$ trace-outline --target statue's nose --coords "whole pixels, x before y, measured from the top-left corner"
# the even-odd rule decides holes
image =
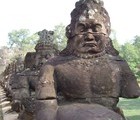
[[[95,39],[93,33],[94,32],[90,29],[89,29],[86,34],[86,37],[85,37],[87,41],[90,41]]]
[[[87,36],[87,40],[94,40],[94,37],[92,33],[88,33]]]

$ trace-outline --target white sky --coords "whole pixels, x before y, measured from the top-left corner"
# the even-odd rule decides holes
[[[70,13],[74,8],[75,2],[79,0],[1,0],[0,5],[0,46],[6,45],[8,41],[8,33],[12,31],[13,30],[18,30],[22,28],[27,29],[28,29],[32,32],[36,32],[40,31],[44,29],[51,30],[53,30],[54,26],[62,23],[67,26],[70,22]],[[121,44],[127,41],[132,39],[135,35],[140,35],[140,29],[139,31],[140,25],[140,14],[138,13],[140,10],[140,0],[129,0],[104,0],[105,7],[110,15],[112,27],[117,33],[117,38]]]

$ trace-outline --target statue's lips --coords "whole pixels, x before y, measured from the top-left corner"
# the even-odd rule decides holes
[[[83,47],[96,47],[98,45],[96,43],[92,42],[85,42],[83,45]]]

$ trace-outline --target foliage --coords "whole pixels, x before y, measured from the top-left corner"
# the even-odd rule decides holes
[[[136,52],[137,54],[136,61],[137,62],[136,69],[137,67],[136,71],[136,75],[139,76],[139,80],[140,78],[140,36],[135,36],[133,42],[134,40],[133,45],[134,47],[135,45]]]
[[[137,60],[139,56],[138,56],[136,47],[133,45],[129,43],[125,43],[125,45],[122,45],[122,48],[123,56],[129,63],[129,64],[134,71],[136,67],[138,62]]]
[[[140,47],[140,36],[135,36],[133,40],[134,41],[133,44],[135,46],[138,48]],[[138,49],[139,50],[140,52],[140,49]]]
[[[140,98],[134,99],[128,99],[130,100],[121,98],[118,105],[123,111],[125,116],[130,120],[140,120]]]
[[[67,40],[67,39],[65,35],[65,26],[62,24],[58,24],[60,25],[56,25],[54,28],[54,43],[57,47],[57,49],[61,51],[61,50],[65,48]]]
[[[8,46],[9,44],[9,49],[10,47],[11,51],[14,51],[13,56],[11,59],[11,61],[12,61],[18,57],[19,56],[20,56],[24,57],[26,53],[30,51],[34,51],[34,48],[36,44],[39,37],[37,34],[34,34],[30,35],[30,31],[27,29],[22,29],[18,30],[13,30],[12,32],[8,33],[9,41]]]
[[[118,43],[116,39],[113,40],[114,47],[119,51],[121,56],[127,61],[130,67],[135,74],[138,79],[140,79],[140,48],[139,50],[140,46],[140,36],[135,36],[132,42],[127,42],[123,45],[118,44]]]
[[[38,35],[36,34],[30,35],[30,31],[27,29],[22,29],[18,30],[13,30],[12,32],[8,33],[9,41],[8,46],[9,44],[10,48],[15,49],[16,52],[18,49],[19,53],[25,54],[27,51],[31,50],[29,51],[33,51],[36,43],[38,39]]]
[[[5,67],[10,61],[9,57],[10,58],[11,57],[10,50],[8,47],[4,46],[0,48],[0,74],[4,69]]]

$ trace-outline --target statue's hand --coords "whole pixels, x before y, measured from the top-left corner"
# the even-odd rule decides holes
[[[13,101],[11,107],[12,105],[12,110],[18,112],[22,111],[23,110],[23,106],[20,100],[15,100]]]

